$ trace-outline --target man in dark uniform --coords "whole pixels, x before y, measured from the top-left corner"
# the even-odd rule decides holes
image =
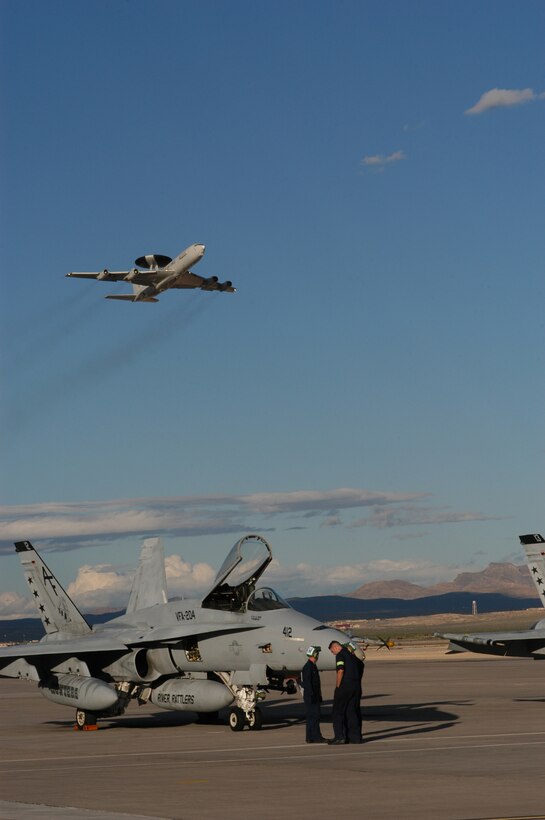
[[[326,739],[322,737],[320,729],[320,704],[322,700],[320,676],[317,667],[317,662],[321,648],[317,646],[310,646],[306,652],[308,659],[302,670],[302,678],[303,696],[306,713],[306,743],[326,743]]]
[[[327,742],[331,745],[340,745],[346,743],[361,743],[361,723],[359,719],[358,701],[360,696],[361,676],[359,665],[356,658],[344,647],[337,641],[332,641],[329,646],[330,651],[336,656],[336,685],[333,702],[333,711],[332,715],[334,734],[334,738]]]
[[[356,706],[356,712],[359,725],[359,732],[361,737],[362,725],[361,698],[362,698],[362,679],[365,669],[365,653],[352,641],[350,641],[344,646],[352,655],[356,662],[359,678],[359,691]]]

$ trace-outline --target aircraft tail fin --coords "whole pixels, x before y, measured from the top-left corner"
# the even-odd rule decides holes
[[[142,291],[146,290],[147,286],[134,283],[132,284],[133,294],[110,294],[106,295],[106,299],[136,302],[136,301],[143,302],[158,302],[157,298],[150,296],[143,298],[138,298]]]
[[[528,567],[542,604],[545,608],[545,539],[539,534],[529,534],[518,536],[526,554]]]
[[[139,560],[126,612],[131,613],[137,610],[166,603],[168,599],[163,544],[161,538],[149,538],[144,541],[142,546]]]
[[[29,541],[15,542],[15,548],[20,558],[23,570],[45,630],[48,634],[58,632],[70,635],[82,635],[90,632],[91,628],[76,606]]]
[[[104,297],[104,298],[114,300],[130,301],[134,301],[134,299],[133,295],[127,294],[109,294]]]

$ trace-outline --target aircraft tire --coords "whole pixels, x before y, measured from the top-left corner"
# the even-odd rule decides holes
[[[238,707],[235,707],[230,710],[229,715],[229,725],[232,730],[238,732],[243,730],[246,722],[246,717],[244,711]]]
[[[263,722],[262,710],[258,706],[251,714],[247,722],[249,726],[250,730],[261,730]]]
[[[84,710],[78,709],[76,712],[76,726],[78,730],[85,730],[86,727],[91,726],[96,726],[97,718],[95,714]]]

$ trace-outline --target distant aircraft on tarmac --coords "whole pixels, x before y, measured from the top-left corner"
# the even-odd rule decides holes
[[[532,626],[529,630],[523,631],[484,633],[474,633],[465,635],[446,633],[436,633],[436,637],[441,637],[450,640],[449,650],[454,651],[470,651],[478,653],[516,657],[526,657],[545,660],[545,617]],[[545,539],[539,534],[527,534],[519,537],[526,554],[528,566],[542,604],[545,608]]]
[[[131,700],[169,710],[196,712],[202,720],[229,706],[229,725],[233,731],[261,728],[261,714],[257,703],[270,689],[293,694],[298,690],[293,679],[298,676],[306,660],[307,647],[319,645],[323,648],[318,664],[320,670],[335,669],[335,656],[326,650],[331,641],[347,642],[347,635],[293,609],[273,589],[255,585],[273,557],[269,543],[259,535],[245,535],[231,549],[205,597],[167,602],[166,578],[162,545],[159,539],[148,539],[144,542],[126,613],[102,625],[90,626],[28,540],[16,543],[15,547],[47,635],[38,642],[0,648],[0,676],[35,680],[45,698],[76,709],[76,726],[80,729],[96,728],[97,718],[122,715]]]
[[[181,289],[198,289],[209,291],[236,292],[231,281],[219,282],[216,276],[205,278],[191,272],[190,268],[201,260],[205,252],[205,244],[195,244],[188,247],[173,260],[168,256],[153,254],[142,256],[135,260],[135,268],[125,271],[112,271],[105,269],[99,272],[70,272],[65,275],[69,277],[115,282],[122,281],[131,283],[133,287],[133,294],[109,294],[104,298],[136,302],[156,302],[159,295],[170,288]]]

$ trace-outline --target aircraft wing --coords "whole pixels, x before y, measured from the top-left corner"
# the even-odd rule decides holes
[[[236,288],[233,287],[231,281],[226,281],[222,283],[218,281],[218,277],[211,277],[207,278],[195,274],[190,271],[186,271],[178,275],[173,283],[169,287],[180,289],[188,289],[195,288],[209,291],[236,292]]]
[[[519,657],[532,657],[545,659],[545,627],[521,631],[464,634],[442,633],[435,633],[435,637],[439,637],[449,640],[450,644],[449,649],[456,651],[470,651],[479,653]]]
[[[0,648],[0,677],[2,677],[2,670],[12,662],[21,659],[27,660],[45,658],[53,660],[76,656],[84,659],[86,655],[100,653],[113,653],[119,655],[127,652],[127,646],[122,642],[108,637],[98,636],[91,636],[78,640],[62,640],[42,641],[34,643],[20,644]]]
[[[152,284],[157,275],[157,271],[139,271],[135,269],[130,271],[111,271],[105,270],[98,272],[70,272],[65,275],[70,278],[90,279],[110,282],[127,281],[136,284],[147,285]]]

